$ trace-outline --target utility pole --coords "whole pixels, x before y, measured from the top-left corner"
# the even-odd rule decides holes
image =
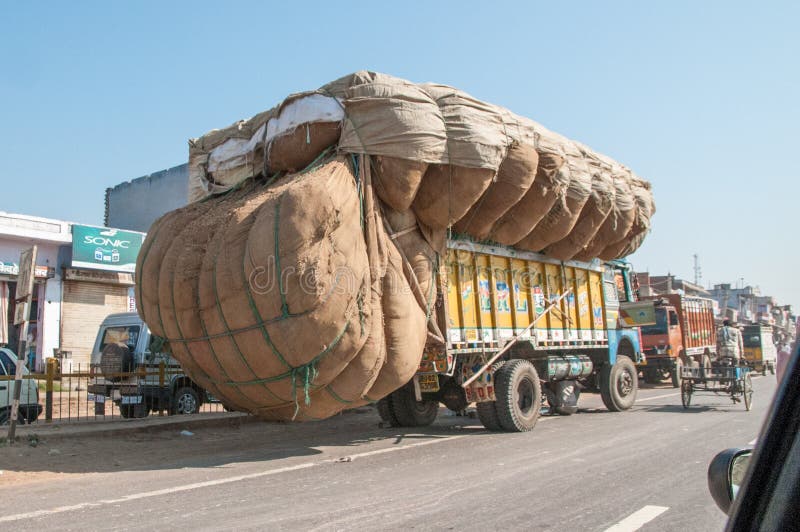
[[[696,253],[693,255],[694,263],[694,284],[700,286],[702,278],[702,273],[701,268],[699,262],[699,257]]]

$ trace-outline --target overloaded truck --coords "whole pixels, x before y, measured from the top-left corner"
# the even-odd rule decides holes
[[[773,331],[772,326],[762,324],[746,325],[742,332],[744,350],[743,357],[745,360],[754,370],[759,371],[765,376],[768,370],[774,375],[777,356],[777,350],[773,340]]]
[[[646,358],[638,364],[647,383],[659,383],[669,378],[674,388],[680,386],[681,372],[682,366],[694,366],[709,369],[711,365],[712,358],[716,358],[716,330],[714,320],[713,300],[707,298],[677,294],[644,297],[643,300],[651,300],[654,307],[655,323],[641,328],[642,342]]]
[[[606,407],[613,412],[629,409],[635,401],[638,385],[636,364],[643,361],[638,327],[625,327],[619,319],[620,308],[634,302],[629,265],[624,261],[600,262],[558,261],[545,255],[502,247],[450,240],[446,259],[446,299],[437,306],[448,326],[446,332],[446,347],[439,351],[427,351],[412,382],[379,401],[378,409],[384,421],[394,426],[414,426],[430,424],[436,417],[440,402],[453,411],[465,410],[469,403],[476,403],[478,416],[485,427],[492,430],[525,431],[532,429],[539,417],[543,394],[550,412],[568,415],[575,412],[581,388],[598,389]]]

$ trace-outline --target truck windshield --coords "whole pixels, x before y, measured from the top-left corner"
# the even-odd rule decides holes
[[[666,309],[662,308],[655,308],[655,317],[656,323],[653,325],[645,326],[641,328],[641,333],[644,335],[654,335],[667,334],[668,331],[667,326],[667,316]]]

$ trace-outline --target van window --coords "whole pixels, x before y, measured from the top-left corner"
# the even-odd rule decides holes
[[[108,327],[104,332],[102,340],[99,349],[101,353],[108,344],[126,345],[131,352],[135,351],[140,331],[140,327],[137,325],[128,326]]]
[[[0,352],[0,375],[8,375],[15,374],[16,369],[15,365],[7,354],[1,351]]]

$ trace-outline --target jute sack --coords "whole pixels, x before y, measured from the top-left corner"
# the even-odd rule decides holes
[[[536,178],[539,156],[534,146],[523,144],[516,144],[510,148],[506,157],[501,164],[494,180],[486,191],[461,220],[454,227],[457,232],[467,234],[479,240],[487,238],[496,222],[525,196]]]
[[[619,241],[608,246],[598,255],[602,260],[609,260],[626,256],[624,253],[629,248],[629,244],[637,237],[648,232],[650,227],[650,220],[655,211],[655,206],[652,195],[650,183],[633,177],[630,182],[636,205],[634,222],[625,237]],[[638,240],[640,245],[643,238]]]
[[[373,156],[372,160],[374,169],[373,178],[375,191],[382,201],[393,209],[401,212],[409,209],[416,195],[423,177],[428,167],[427,163],[385,156]]]
[[[592,151],[582,144],[577,144],[589,165],[592,180],[589,198],[581,211],[577,222],[565,238],[547,247],[543,253],[560,260],[569,260],[585,249],[608,216],[615,201],[615,190],[613,182],[611,161],[602,159],[596,156]]]
[[[625,238],[634,222],[636,205],[630,182],[630,171],[619,165],[615,165],[612,174],[615,192],[615,197],[610,213],[588,245],[573,258],[578,260],[587,261],[596,258],[609,245]]]
[[[267,173],[284,172],[293,173],[301,170],[310,164],[326,149],[338,143],[340,132],[340,122],[315,122],[302,125],[272,140],[268,149],[268,164]]]
[[[564,156],[552,152],[539,150],[536,176],[531,186],[519,201],[515,204],[498,220],[494,224],[487,238],[506,245],[514,245],[531,232],[564,194],[569,181],[569,173],[560,171],[564,163]]]
[[[587,163],[583,156],[571,142],[565,139],[566,163],[570,177],[569,185],[561,201],[557,201],[553,207],[526,237],[516,243],[516,247],[526,250],[537,252],[542,250],[552,243],[557,242],[567,236],[579,219],[581,210],[588,200],[592,189],[591,177]]]
[[[472,168],[447,165],[431,164],[426,171],[412,206],[414,212],[420,222],[434,229],[443,229],[461,219],[489,186],[495,174],[494,170],[482,168]]]

